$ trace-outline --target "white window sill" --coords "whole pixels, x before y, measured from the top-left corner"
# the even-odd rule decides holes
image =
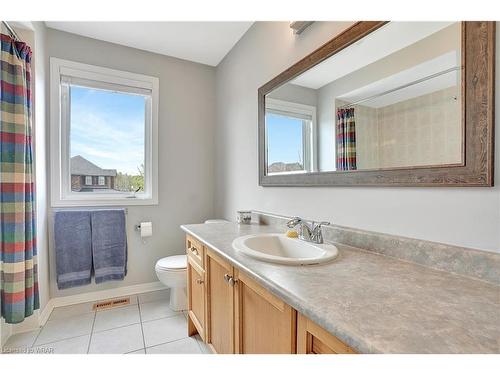
[[[69,199],[53,201],[52,203],[52,207],[75,207],[116,206],[144,206],[157,205],[159,204],[158,199],[150,198],[118,198],[114,199]]]

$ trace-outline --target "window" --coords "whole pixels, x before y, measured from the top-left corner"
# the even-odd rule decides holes
[[[52,199],[53,206],[89,205],[158,204],[157,181],[157,137],[158,87],[159,83],[157,78],[51,58],[51,97],[52,137],[51,141],[52,177],[53,186]],[[84,184],[78,183],[84,178]]]
[[[266,100],[266,162],[268,175],[275,174],[306,173],[316,170],[315,123],[315,107],[268,98]]]

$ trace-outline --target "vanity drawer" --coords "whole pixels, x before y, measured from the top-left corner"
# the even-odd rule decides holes
[[[189,258],[191,259],[201,267],[204,268],[204,247],[202,243],[190,236],[186,236],[186,251]]]

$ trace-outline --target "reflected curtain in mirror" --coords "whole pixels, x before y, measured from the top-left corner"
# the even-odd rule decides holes
[[[337,110],[337,134],[336,136],[337,140],[336,144],[337,156],[336,160],[337,170],[356,170],[356,132],[355,125],[354,108],[341,108]]]

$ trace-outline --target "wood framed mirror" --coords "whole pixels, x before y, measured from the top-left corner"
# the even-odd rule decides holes
[[[495,22],[403,22],[363,21],[356,23],[258,89],[259,185],[267,186],[493,186],[494,147]]]

